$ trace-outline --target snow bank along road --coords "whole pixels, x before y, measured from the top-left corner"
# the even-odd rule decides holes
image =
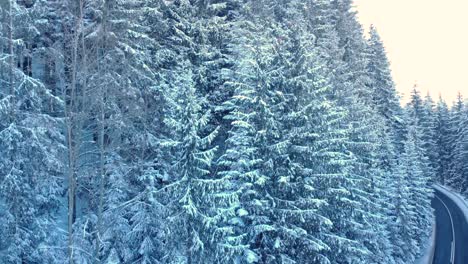
[[[460,208],[460,204],[463,205],[462,200],[455,201],[458,197],[452,195],[447,191],[439,187],[435,187],[435,196],[432,202],[432,205],[435,210],[436,220],[436,237],[435,252],[432,264],[468,264],[468,222],[463,211],[467,208]]]

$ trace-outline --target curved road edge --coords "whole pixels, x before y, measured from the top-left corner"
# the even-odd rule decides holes
[[[448,197],[454,202],[456,203],[456,204],[464,214],[467,224],[468,222],[468,202],[459,194],[454,191],[451,190],[447,187],[440,185],[436,184],[438,185],[434,185],[434,188]]]
[[[435,210],[436,220],[436,230],[437,236],[435,246],[435,253],[432,264],[463,264],[468,263],[468,251],[465,250],[468,246],[468,204],[461,196],[447,188],[439,185],[434,185],[435,195],[432,203]]]

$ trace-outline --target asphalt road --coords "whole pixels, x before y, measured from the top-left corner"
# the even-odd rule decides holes
[[[432,205],[435,210],[436,220],[436,244],[433,264],[468,264],[468,225],[462,211],[457,206],[454,202],[442,193],[436,190],[435,191],[435,196],[432,202]]]

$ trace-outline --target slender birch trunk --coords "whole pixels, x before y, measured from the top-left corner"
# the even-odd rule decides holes
[[[14,59],[13,34],[13,13],[12,15],[13,10],[12,6],[13,4],[13,0],[9,1],[8,24],[8,38],[9,60],[9,93],[11,97],[11,122],[14,122],[16,114],[15,107],[16,109],[16,97],[14,79]]]
[[[100,111],[99,116],[99,154],[100,158],[99,167],[99,198],[98,211],[97,215],[98,217],[96,237],[96,242],[95,255],[96,263],[101,263],[100,255],[101,239],[102,231],[104,194],[105,184],[105,146],[104,137],[106,132],[105,119],[106,90],[106,85],[101,83],[100,88],[100,92],[99,107]],[[109,4],[107,0],[104,2],[103,19],[103,38],[100,44],[103,54],[107,53],[106,52],[107,46],[107,24]],[[98,71],[102,70],[106,71],[107,69],[105,64],[104,67],[100,67]]]
[[[66,106],[67,134],[68,142],[69,162],[68,179],[69,183],[68,194],[68,247],[69,263],[73,264],[74,262],[73,258],[74,254],[73,233],[73,226],[75,218],[76,206],[76,191],[77,181],[76,181],[78,149],[77,138],[77,133],[80,128],[78,125],[79,122],[78,117],[78,109],[79,105],[77,95],[77,73],[79,38],[81,29],[80,26],[80,21],[77,21],[75,32],[73,34],[71,50],[71,79],[69,89],[70,89],[69,102]],[[78,19],[80,20],[83,18],[79,17]]]

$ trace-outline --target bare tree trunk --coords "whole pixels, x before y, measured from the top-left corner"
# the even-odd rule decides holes
[[[105,172],[105,148],[104,144],[105,124],[104,125],[105,119],[105,108],[104,93],[102,91],[100,101],[100,117],[99,140],[100,157],[99,170],[99,193],[98,218],[97,228],[96,249],[96,263],[100,263],[100,258],[99,254],[100,250],[100,244],[102,229],[103,208],[104,196]]]
[[[105,146],[104,137],[106,132],[105,119],[106,88],[106,84],[100,84],[100,96],[99,103],[100,115],[98,119],[100,123],[99,132],[99,151],[100,155],[99,172],[99,190],[98,219],[97,227],[96,240],[96,246],[95,253],[96,263],[101,263],[100,255],[101,239],[102,231],[104,194],[105,180]],[[104,3],[103,18],[103,37],[102,42],[100,45],[104,54],[106,53],[107,45],[107,23],[109,7],[108,6],[108,1],[106,0]],[[98,66],[98,73],[102,70],[106,71],[108,66],[104,65],[104,69]]]
[[[73,120],[69,120],[67,126],[68,147],[69,157],[68,179],[69,183],[68,190],[68,247],[69,263],[73,264],[73,224],[74,220],[75,200],[75,153],[73,143],[73,131],[72,124]],[[68,119],[72,119],[70,116]]]
[[[67,130],[69,158],[69,165],[68,178],[69,182],[68,197],[68,247],[69,263],[72,264],[74,263],[73,257],[74,253],[73,234],[73,226],[75,218],[76,206],[76,189],[77,185],[76,178],[76,173],[77,167],[76,167],[78,147],[79,147],[77,143],[78,138],[77,133],[79,128],[78,112],[77,83],[78,43],[80,31],[80,21],[77,21],[76,29],[73,35],[71,50],[72,51],[71,60],[71,74],[69,102],[66,106],[66,110]]]
[[[99,110],[99,137],[98,141],[99,147],[99,156],[100,160],[99,165],[99,189],[98,194],[99,196],[98,201],[99,201],[97,214],[98,220],[97,224],[95,258],[97,263],[101,263],[99,252],[100,254],[101,240],[102,228],[103,208],[104,196],[105,174],[105,147],[104,136],[106,132],[105,125],[105,100],[106,94],[104,85],[100,85],[100,89]]]
[[[9,73],[8,71],[9,79],[9,93],[11,102],[10,117],[10,121],[11,123],[15,122],[16,116],[15,118],[16,110],[16,99],[14,79],[14,60],[13,35],[13,7],[12,9],[13,0],[9,0],[8,5],[8,46],[9,58],[8,62],[9,66]],[[18,219],[19,219],[17,206],[13,207],[13,213],[15,221],[15,234],[17,234],[19,229]],[[11,154],[10,159],[11,163],[14,164],[15,154],[15,149],[13,149],[13,153]]]
[[[76,173],[75,175],[76,167],[76,153],[75,148],[76,148],[74,131],[76,127],[76,118],[75,114],[73,110],[73,104],[76,99],[73,90],[76,88],[72,88],[72,94],[70,100],[69,110],[67,116],[67,134],[68,142],[69,162],[68,181],[69,179],[68,200],[68,233],[69,239],[68,243],[69,253],[69,263],[73,264],[73,230],[75,206],[76,186]],[[73,74],[72,80],[73,79],[71,86],[74,87],[75,85],[75,75],[76,65],[73,65],[72,76]],[[73,64],[77,63],[73,60]]]
[[[9,93],[11,97],[11,114],[10,118],[12,123],[15,119],[16,111],[15,112],[16,104],[16,98],[14,82],[14,59],[13,36],[13,7],[12,9],[13,0],[9,1],[8,25],[8,37],[9,59],[9,89],[10,89]]]

